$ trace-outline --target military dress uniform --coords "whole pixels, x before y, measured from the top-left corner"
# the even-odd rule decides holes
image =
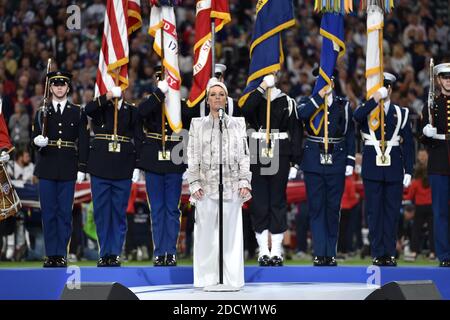
[[[347,166],[354,167],[355,161],[355,137],[354,124],[352,118],[352,111],[349,101],[342,97],[336,96],[330,93],[330,100],[328,108],[328,153],[325,155],[324,122],[323,108],[325,101],[318,93],[301,101],[297,108],[297,117],[303,121],[308,135],[304,147],[301,168],[304,173],[304,178],[307,194],[308,208],[313,240],[314,266],[333,266],[337,265],[335,258],[337,245],[339,225],[341,201],[345,185],[345,176]],[[331,160],[324,157],[331,155]]]
[[[72,211],[77,171],[84,171],[86,166],[86,154],[83,147],[86,143],[88,135],[86,127],[81,124],[85,121],[85,115],[79,107],[66,100],[59,102],[53,99],[45,107],[47,114],[46,127],[48,143],[45,147],[39,147],[34,143],[37,150],[37,161],[34,174],[39,178],[39,195],[42,214],[45,247],[47,258],[44,263],[44,267],[65,267],[67,263],[67,249],[72,231]],[[59,83],[69,84],[71,75],[63,72],[52,72],[47,75],[50,85]],[[36,115],[32,135],[33,141],[42,133],[44,109],[40,109]]]
[[[87,171],[91,177],[91,188],[94,210],[94,218],[96,225],[100,251],[99,267],[108,266],[120,266],[120,256],[126,232],[126,210],[131,188],[131,178],[138,160],[140,139],[139,138],[138,113],[135,106],[122,100],[119,101],[117,128],[117,142],[119,147],[115,149],[113,136],[114,128],[114,100],[107,100],[106,95],[102,95],[86,105],[85,112],[91,119],[91,129],[94,135],[90,142],[88,153]]]
[[[372,98],[355,109],[354,118],[360,125],[361,132],[364,142],[362,168],[362,174],[366,203],[365,209],[367,214],[372,257],[374,265],[387,266],[395,266],[396,244],[397,229],[402,201],[404,174],[412,175],[414,159],[414,148],[411,127],[408,118],[409,110],[398,106],[386,99],[384,103],[385,121],[384,127],[386,146],[385,155],[390,156],[390,165],[381,165],[377,160],[381,155],[381,124],[378,120],[378,126],[372,126],[376,123],[371,116],[373,111],[379,104]],[[395,76],[391,82],[395,81]]]
[[[428,173],[432,191],[432,198],[434,237],[436,252],[441,266],[446,267],[450,267],[450,249],[449,226],[450,176],[450,94],[446,94],[442,93],[435,99],[432,109],[432,127],[436,128],[436,132],[432,137],[422,136],[422,142],[426,145],[429,156],[428,163]],[[436,66],[434,73],[439,76],[445,76],[450,77],[450,63],[445,63]],[[424,129],[429,123],[429,113],[428,108],[424,107],[422,117],[422,124]]]
[[[259,248],[259,266],[266,266],[270,265],[279,266],[283,265],[282,248],[283,234],[287,229],[287,207],[286,190],[290,168],[292,166],[300,164],[301,158],[302,129],[301,124],[295,117],[295,101],[277,88],[272,88],[270,122],[270,141],[273,154],[267,153],[266,136],[266,122],[267,106],[266,91],[260,86],[249,95],[240,109],[250,128],[254,131],[249,135],[249,139],[252,179],[251,183],[253,199],[250,204],[251,220]],[[272,252],[269,252],[268,245],[269,231],[271,234]]]
[[[165,98],[164,92],[157,88],[151,95],[141,102],[138,108],[142,124],[141,126],[142,142],[138,168],[145,170],[146,187],[151,211],[152,231],[154,250],[154,266],[176,266],[176,248],[180,224],[180,212],[179,207],[182,185],[182,176],[187,166],[181,162],[176,165],[170,156],[175,156],[174,147],[182,143],[182,136],[174,133],[166,120],[165,125],[166,142],[165,147],[167,160],[161,159],[162,153],[162,104]]]

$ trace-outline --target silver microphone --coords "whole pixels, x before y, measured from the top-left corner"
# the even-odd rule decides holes
[[[219,119],[222,120],[223,120],[224,114],[225,112],[223,107],[220,107],[218,111],[219,113]]]

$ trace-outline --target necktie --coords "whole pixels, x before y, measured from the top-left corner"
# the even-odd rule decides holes
[[[61,106],[58,102],[57,107],[57,111],[60,116],[61,114]]]

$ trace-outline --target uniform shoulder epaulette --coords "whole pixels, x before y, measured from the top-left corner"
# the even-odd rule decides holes
[[[81,108],[81,104],[70,103],[71,105],[76,107]]]
[[[125,101],[126,104],[133,107],[136,107],[136,104],[132,102]]]
[[[349,101],[348,99],[342,96],[336,96],[335,99],[338,104],[342,107],[346,107],[345,106]]]

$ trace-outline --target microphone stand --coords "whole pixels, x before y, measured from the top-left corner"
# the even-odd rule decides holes
[[[228,286],[223,284],[223,159],[222,148],[223,140],[222,142],[223,134],[223,121],[224,109],[220,107],[219,112],[219,283],[216,285],[205,287],[203,291],[215,292],[239,291],[239,288]]]

